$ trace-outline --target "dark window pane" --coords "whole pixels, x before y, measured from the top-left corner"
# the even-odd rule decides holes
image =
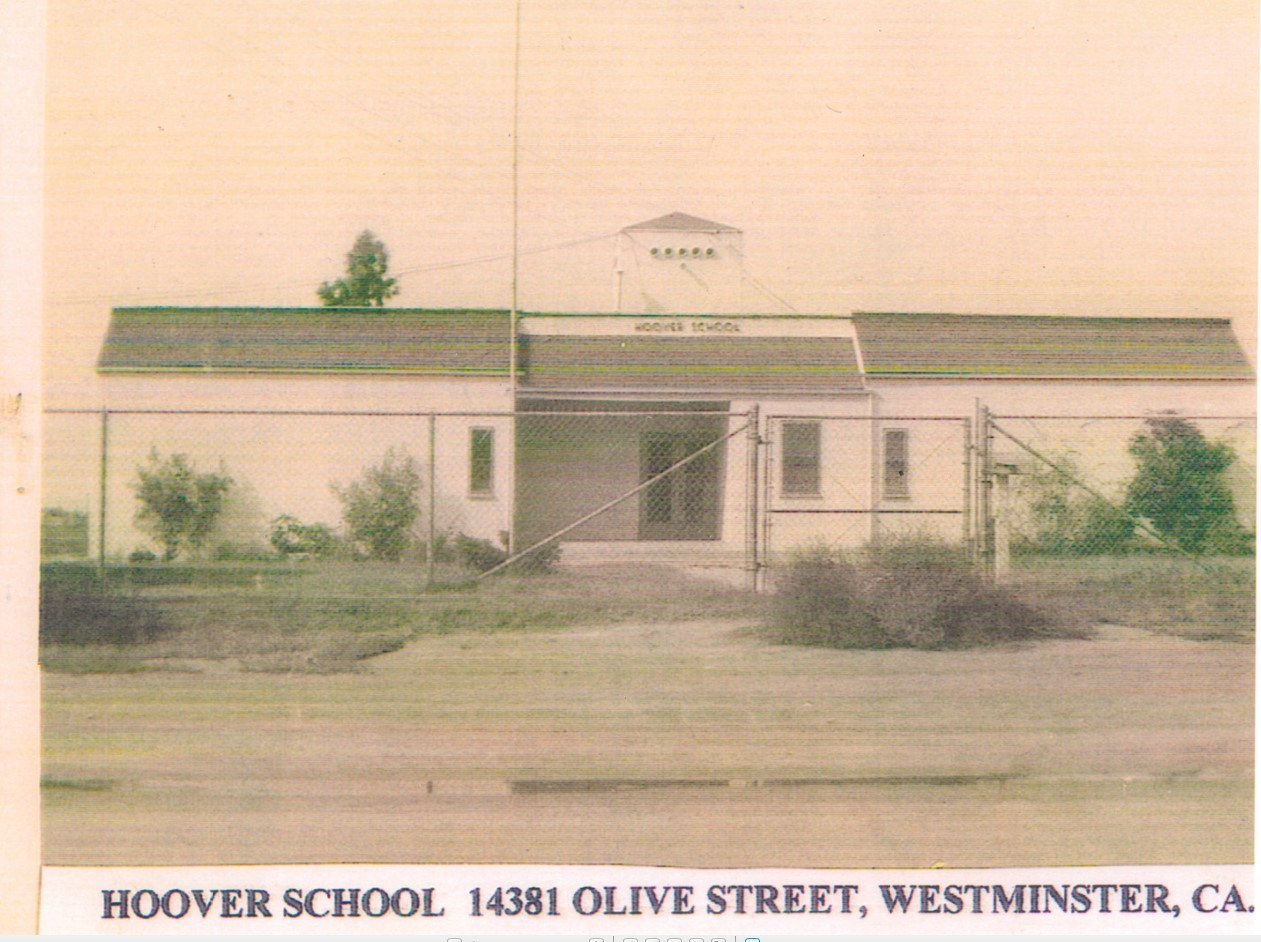
[[[488,494],[493,492],[494,445],[494,430],[486,428],[473,428],[470,433],[470,481],[469,490],[471,494]]]
[[[906,429],[885,429],[884,434],[884,456],[883,489],[885,498],[904,498],[909,496],[909,461],[908,457],[909,433]]]
[[[783,472],[782,493],[786,495],[818,495],[820,483],[820,428],[818,422],[788,422],[783,424],[782,457]]]

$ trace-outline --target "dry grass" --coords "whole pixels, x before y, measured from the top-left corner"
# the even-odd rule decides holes
[[[1162,555],[1135,555],[1118,557],[1062,558],[1024,558],[1016,561],[1008,581],[1025,597],[1041,608],[1082,623],[1104,623],[1126,625],[1194,640],[1224,640],[1248,643],[1255,642],[1256,588],[1255,558],[1249,557],[1205,557],[1197,561]]]
[[[541,631],[642,619],[670,621],[745,613],[759,603],[740,591],[691,579],[665,568],[647,566],[618,570],[614,576],[602,569],[532,575],[502,575],[474,583],[467,571],[445,566],[439,574],[445,581],[429,586],[423,565],[310,561],[299,564],[230,565],[191,567],[138,566],[112,572],[106,585],[89,566],[46,567],[42,664],[49,672],[104,673],[156,669],[190,669],[190,661],[231,662],[249,671],[322,673],[359,669],[364,659],[398,649],[410,639],[435,634]]]

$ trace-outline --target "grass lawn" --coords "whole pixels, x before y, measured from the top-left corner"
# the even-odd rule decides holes
[[[474,584],[468,571],[443,566],[436,586],[428,587],[424,566],[361,562],[259,563],[253,564],[121,567],[107,573],[110,593],[92,592],[86,605],[105,629],[90,625],[79,630],[78,637],[97,639],[88,644],[46,639],[40,650],[45,671],[80,673],[202,669],[207,659],[258,672],[331,672],[358,669],[364,659],[397,649],[410,639],[439,634],[557,630],[584,624],[611,624],[633,619],[672,621],[751,614],[762,602],[722,585],[694,581],[663,567],[627,580],[598,569],[529,576],[501,575]],[[56,600],[68,595],[77,615],[84,606],[78,586],[95,576],[91,567],[78,564],[44,566],[45,593]],[[140,623],[148,628],[137,637],[120,637]],[[45,604],[46,621],[55,622],[66,603],[52,613]]]
[[[122,658],[114,673],[47,672],[44,679],[45,863],[62,865],[287,862],[582,862],[727,866],[985,866],[1252,861],[1253,647],[1158,633],[1139,625],[1101,628],[1096,637],[957,651],[846,651],[773,645],[758,630],[761,600],[659,568],[599,570],[487,582],[478,591],[423,594],[417,576],[357,566],[266,573],[229,586],[185,582],[142,590],[172,620],[165,635],[127,645],[55,646],[53,653]]]
[[[1205,557],[1197,561],[1162,555],[1135,555],[1116,557],[1031,557],[1014,559],[1009,581],[1033,604],[1087,623],[1104,622],[1143,628],[1160,633],[1201,640],[1255,641],[1256,589],[1255,559],[1251,557]]]

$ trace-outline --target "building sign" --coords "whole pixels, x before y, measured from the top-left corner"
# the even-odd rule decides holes
[[[645,319],[634,322],[635,333],[722,333],[727,334],[742,333],[740,321],[730,320],[672,319],[673,320]]]

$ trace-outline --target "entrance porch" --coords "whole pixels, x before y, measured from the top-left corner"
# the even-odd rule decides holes
[[[627,543],[644,547],[683,546],[722,542],[728,424],[727,403],[622,403],[546,400],[519,410],[516,422],[516,544],[523,547],[557,532],[610,503],[614,505],[566,533],[561,542],[626,548]],[[631,558],[624,550],[618,558]],[[567,558],[579,555],[567,550]]]

